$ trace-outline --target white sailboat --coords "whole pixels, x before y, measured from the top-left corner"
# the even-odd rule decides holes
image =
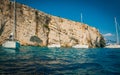
[[[89,45],[85,45],[78,44],[74,45],[73,44],[72,48],[89,48]],[[81,12],[80,16],[81,22],[81,26],[83,23],[83,16]]]
[[[2,45],[3,48],[10,48],[15,49],[19,49],[20,45],[20,43],[19,42],[15,40],[15,35],[16,23],[16,1],[14,0],[14,24],[12,33],[10,35],[9,39],[5,41]]]
[[[116,40],[117,40],[115,44],[110,44],[107,46],[105,47],[108,48],[120,48],[119,36],[118,29],[118,24],[115,16],[114,20],[115,18],[115,22],[116,32]]]

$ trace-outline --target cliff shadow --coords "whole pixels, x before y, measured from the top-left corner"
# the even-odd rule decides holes
[[[30,38],[30,41],[32,41],[33,42],[34,41],[35,42],[35,40],[37,40],[36,43],[41,44],[42,45],[44,43],[45,46],[47,46],[48,45],[48,41],[49,41],[48,35],[49,36],[49,32],[50,32],[49,24],[51,20],[51,17],[49,15],[45,14],[42,12],[37,11],[37,10],[35,11],[35,22],[36,22],[35,36],[33,36]],[[35,37],[33,41],[33,37]],[[37,36],[35,37],[35,36]],[[36,38],[37,37],[37,38]],[[39,39],[39,40],[38,39]],[[41,40],[42,39],[42,40]],[[44,40],[43,40],[44,39]]]
[[[5,21],[1,21],[0,33],[0,37],[1,36],[5,28],[5,26],[7,22],[7,20]]]

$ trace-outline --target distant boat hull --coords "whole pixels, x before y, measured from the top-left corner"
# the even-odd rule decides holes
[[[49,48],[54,47],[62,47],[58,44],[51,44],[53,45],[48,45]]]
[[[120,45],[114,44],[116,45],[109,45],[104,48],[120,48]]]
[[[16,49],[20,47],[20,43],[16,41],[6,41],[1,45],[5,48],[7,48]]]
[[[71,47],[75,48],[89,48],[89,46],[87,45],[75,45]]]

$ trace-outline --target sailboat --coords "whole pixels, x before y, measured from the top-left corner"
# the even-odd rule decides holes
[[[76,44],[77,45],[73,45],[72,48],[89,48],[89,45]],[[83,19],[82,12],[80,16],[81,20],[81,26],[83,24],[84,26],[83,21]]]
[[[118,24],[115,16],[114,20],[115,18],[115,22],[116,32],[116,40],[117,40],[115,44],[110,44],[107,46],[105,47],[108,48],[120,48],[119,36],[118,29]]]
[[[15,40],[15,36],[16,24],[16,9],[15,11],[16,7],[16,1],[14,0],[14,23],[13,30],[9,37],[9,39],[5,41],[2,45],[3,48],[18,49],[19,49],[20,45],[20,43],[19,42]]]

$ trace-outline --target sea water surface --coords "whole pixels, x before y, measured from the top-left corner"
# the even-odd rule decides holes
[[[27,74],[34,75],[120,75],[120,49],[101,48],[99,48],[84,49],[66,48],[56,48],[38,47],[26,46],[22,46],[19,50],[5,49],[4,50],[1,46],[0,49],[0,75],[8,74],[9,75],[25,75],[23,74],[29,75]]]

